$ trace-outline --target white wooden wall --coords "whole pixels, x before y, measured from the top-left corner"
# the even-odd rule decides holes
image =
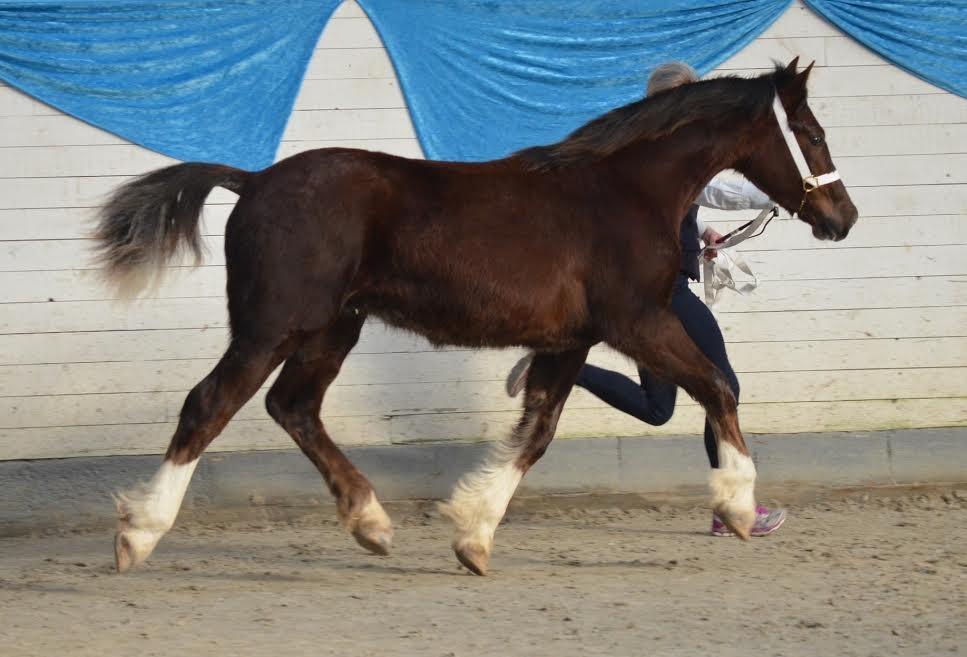
[[[754,73],[797,54],[818,64],[811,81],[811,105],[827,129],[829,143],[862,217],[846,242],[818,243],[800,222],[776,222],[744,251],[762,280],[756,296],[727,298],[717,310],[742,386],[742,421],[746,432],[791,432],[961,425],[967,423],[967,112],[967,103],[883,61],[798,4],[721,71]],[[184,395],[214,364],[227,340],[220,233],[235,196],[225,191],[213,192],[206,216],[211,256],[200,270],[178,269],[159,293],[130,307],[111,300],[91,275],[84,232],[93,207],[103,194],[128,178],[171,161],[62,114],[10,88],[0,89],[0,459],[14,459],[161,452],[166,447]],[[518,402],[503,395],[502,378],[520,351],[431,350],[424,341],[370,324],[327,399],[323,413],[332,434],[343,445],[494,438],[508,430],[518,415]],[[327,145],[351,145],[416,157],[421,155],[392,67],[373,28],[354,2],[342,5],[322,36],[278,156]],[[607,408],[579,390],[571,398],[560,425],[560,436],[695,434],[702,429],[701,411],[685,394],[673,422],[657,430]],[[243,409],[212,447],[219,450],[289,447],[289,438],[264,415],[261,394]],[[634,372],[620,357],[599,348],[590,360]],[[709,211],[705,217],[732,226],[741,218]]]

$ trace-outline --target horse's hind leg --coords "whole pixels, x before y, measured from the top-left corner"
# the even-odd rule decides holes
[[[136,489],[118,494],[116,499],[120,518],[115,541],[116,566],[119,572],[124,572],[144,561],[173,524],[201,453],[220,432],[235,413],[257,390],[269,374],[285,357],[285,345],[268,345],[248,340],[234,339],[226,352],[214,369],[189,393],[182,408],[178,425],[160,468],[150,482]]]
[[[638,323],[634,329],[608,344],[632,358],[660,378],[678,384],[704,407],[715,433],[720,466],[712,470],[709,481],[712,495],[712,509],[738,537],[747,539],[755,520],[754,486],[756,471],[739,426],[736,399],[726,377],[700,350],[686,332],[677,316],[670,309],[658,309],[655,313]]]
[[[561,411],[588,353],[587,348],[556,354],[536,354],[527,376],[523,415],[510,437],[494,445],[488,458],[477,470],[464,476],[457,485],[449,502],[441,505],[441,512],[455,523],[455,534],[452,545],[459,561],[473,572],[482,575],[486,573],[493,546],[494,533],[522,477],[543,454],[553,437]]]
[[[320,471],[336,500],[339,517],[360,545],[378,554],[387,554],[392,540],[391,521],[377,500],[371,484],[355,467],[332,441],[320,420],[320,410],[325,392],[338,373],[343,361],[358,339],[364,319],[350,310],[344,312],[326,329],[310,337],[286,361],[281,373],[269,392],[266,401],[267,411],[290,435],[304,453]]]

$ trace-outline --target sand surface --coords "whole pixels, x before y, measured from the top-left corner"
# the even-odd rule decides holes
[[[387,558],[364,553],[324,510],[291,521],[247,520],[224,524],[184,520],[162,542],[148,564],[126,576],[114,575],[110,532],[0,539],[0,652],[7,657],[54,655],[113,657],[128,655],[341,655],[500,656],[657,655],[800,655],[807,656],[967,655],[967,491],[936,489],[929,491],[857,492],[790,506],[790,520],[777,534],[746,543],[708,536],[709,512],[698,507],[639,508],[615,498],[517,505],[499,531],[490,575],[480,579],[459,567],[449,549],[449,528],[435,512],[412,506],[390,510],[396,524],[395,552]]]

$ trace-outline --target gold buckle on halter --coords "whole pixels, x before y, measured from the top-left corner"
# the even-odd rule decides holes
[[[803,179],[803,188],[805,193],[807,194],[816,189],[820,186],[819,182],[815,176],[809,176],[804,178]]]

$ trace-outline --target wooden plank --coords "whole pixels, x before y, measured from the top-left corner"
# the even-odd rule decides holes
[[[279,159],[302,152],[319,148],[335,147],[348,148],[356,148],[416,159],[424,159],[421,146],[415,138],[404,138],[400,139],[364,139],[309,141],[300,141],[282,142],[278,154]]]
[[[0,178],[119,176],[138,174],[175,163],[174,159],[133,144],[107,144],[90,146],[45,146],[11,147],[3,149],[3,157],[0,161]]]
[[[124,330],[38,334],[20,333],[0,336],[0,364],[60,363],[165,359],[217,358],[222,354],[228,341],[228,333],[225,325],[205,328]],[[924,336],[964,336],[964,328],[953,323],[936,324],[937,309],[922,311],[899,311],[894,314],[904,320],[904,326],[885,337],[904,338]],[[389,352],[419,352],[436,351],[423,340],[416,338],[407,339],[375,335],[356,347],[353,354]],[[747,335],[725,333],[732,350],[738,349],[735,344],[750,343],[761,349],[761,345]],[[827,340],[865,340],[861,331],[838,338],[833,332],[817,338]],[[766,334],[763,341],[787,344],[797,339],[778,340],[779,335]],[[366,332],[381,330],[396,333],[375,322],[367,325]],[[910,319],[912,315],[921,317],[920,325]],[[734,305],[731,297],[721,305]],[[733,302],[737,306],[744,300]],[[889,321],[890,314],[882,320]],[[872,313],[881,317],[883,313]]]
[[[771,223],[766,232],[752,243],[758,249],[843,248],[953,244],[967,243],[967,223],[962,215],[944,214],[913,216],[873,217],[863,213],[847,240],[839,242],[821,242],[812,238],[809,227],[803,222],[784,217]],[[86,237],[95,213],[91,208],[0,209],[0,241],[77,239]],[[754,217],[755,211],[739,212],[720,211],[702,208],[701,217],[708,223],[713,223],[723,233]],[[203,216],[202,229],[203,235],[216,236],[224,234],[224,227],[233,205],[206,205]],[[391,140],[391,144],[383,150],[403,149],[405,144],[417,145],[414,140]],[[222,250],[220,242],[210,240],[210,248],[213,254]]]
[[[5,302],[50,302],[115,299],[113,291],[99,280],[99,270],[76,270],[15,272],[0,272],[0,301]],[[166,272],[164,282],[159,289],[147,295],[146,298],[211,297],[225,300],[225,272],[223,267],[203,267],[196,269],[189,268],[171,269]]]
[[[25,429],[0,429],[0,460],[146,454],[163,454],[177,424],[164,422],[117,425],[96,425],[69,427],[52,427]],[[284,431],[271,420],[236,420],[231,422],[208,450],[209,454],[225,451],[271,449],[291,449],[295,444]],[[327,421],[327,427],[340,445],[376,445],[389,443],[391,423],[379,417],[362,418],[334,418]]]
[[[772,222],[762,235],[742,245],[741,250],[777,250],[857,248],[959,244],[967,244],[967,222],[963,215],[934,215],[878,218],[861,215],[846,240],[837,242],[816,240],[812,235],[810,227],[802,221],[780,219]],[[723,234],[738,227],[755,215],[749,213],[702,210],[700,216]]]
[[[337,49],[379,48],[384,47],[375,29],[367,17],[360,16],[358,17],[348,17],[330,21],[324,29],[317,45],[318,50]]]
[[[827,140],[835,162],[842,156],[887,156],[956,153],[961,153],[967,149],[967,124],[940,124],[942,125],[847,127],[831,127],[826,129]]]
[[[401,105],[392,109],[325,110],[297,110],[291,117],[284,136],[286,140],[300,139],[415,138],[406,108]],[[0,116],[0,147],[125,144],[123,139],[65,115],[32,115],[28,116]],[[811,82],[812,97],[834,96],[903,95],[930,93],[934,88],[895,67],[867,67],[819,68]],[[321,80],[307,82],[299,101],[315,107],[325,95],[339,99],[339,89],[348,94],[348,89],[356,89],[351,97],[361,104],[370,105],[392,97],[401,98],[395,81],[384,79],[372,81]],[[368,100],[363,92],[367,89],[382,89],[376,100]]]
[[[731,345],[729,349],[734,368],[739,375],[754,372],[834,371],[843,370],[967,367],[967,337],[897,340],[808,341],[783,343],[742,343]],[[0,365],[0,397],[178,391],[188,391],[214,367],[218,358],[199,358],[190,359],[68,363],[56,364]],[[501,383],[523,350],[507,350],[352,353],[346,360],[334,385],[410,384],[429,383]],[[625,357],[605,347],[598,346],[592,352],[587,361],[637,378],[637,368]],[[143,350],[134,356],[151,359],[157,357],[154,352]],[[224,349],[224,342],[211,345],[214,352]]]
[[[719,313],[718,318],[723,334],[731,336],[731,341],[742,342],[848,339],[963,336],[967,325],[967,307],[951,307],[951,308],[827,310],[776,312]]]
[[[116,144],[127,143],[122,138],[95,127],[71,116],[59,113],[54,115],[0,116],[0,147],[19,146],[54,146],[67,145]]]
[[[776,404],[744,404],[740,406],[741,425],[747,434],[861,431],[913,428],[959,426],[967,425],[967,398],[923,399],[803,402]],[[670,422],[662,427],[651,427],[613,409],[596,411],[573,410],[566,407],[559,423],[558,435],[562,440],[571,437],[662,435],[678,435],[701,432],[704,422],[704,414],[698,406],[690,406],[679,409]],[[696,459],[702,452],[701,441],[696,437]],[[417,436],[420,430],[414,427]]]
[[[821,124],[826,127],[892,125],[913,125],[959,123],[967,123],[967,101],[953,94],[929,94],[925,95],[853,96],[810,98],[809,104]]]
[[[396,79],[396,75],[391,61],[386,50],[380,47],[370,48],[336,49],[316,50],[309,63],[306,74],[306,80],[366,78],[371,79]]]
[[[0,178],[120,176],[135,175],[175,163],[175,160],[135,145],[125,144],[112,144],[95,146],[75,146],[11,147],[3,149],[4,158],[0,159]],[[329,147],[357,148],[390,153],[406,157],[423,158],[419,143],[414,139],[361,139],[357,140],[343,140],[282,142],[277,155],[277,160],[308,150]]]
[[[761,277],[759,288],[751,295],[723,294],[714,311],[721,316],[737,313],[795,311],[842,311],[891,307],[918,315],[921,308],[965,305],[967,276],[962,275],[928,277],[914,276],[903,278],[888,276],[870,279],[841,279],[771,280]],[[62,300],[0,304],[0,334],[49,333],[126,330],[130,331],[221,328],[227,325],[226,300],[221,290],[213,283],[210,296],[175,296],[140,300],[131,304],[115,300],[66,301]],[[779,264],[760,267],[759,274],[776,273],[784,265],[788,270],[799,265],[807,276],[811,270],[818,276],[823,270],[817,267],[810,269],[810,260],[805,256],[799,264],[782,261],[782,252],[769,252],[771,262],[779,259]],[[19,276],[0,275],[0,281],[37,281],[37,272],[27,272]],[[43,295],[52,288],[34,286],[31,293]],[[692,290],[701,297],[704,290],[696,284]],[[809,252],[790,252],[786,257],[805,254]],[[749,255],[750,262],[761,262]]]
[[[758,37],[759,39],[840,36],[844,35],[840,30],[805,6],[797,2],[791,6],[768,28]]]
[[[862,216],[875,216],[882,217],[891,216],[967,214],[967,185],[952,184],[923,186],[913,185],[897,185],[885,187],[865,187],[849,186],[850,196]]]
[[[0,209],[36,209],[66,207],[75,208],[96,207],[111,191],[130,178],[123,175],[86,178],[44,178],[0,179]],[[863,216],[890,216],[967,214],[967,185],[960,184],[940,185],[897,185],[878,187],[849,186],[850,195]],[[225,204],[234,205],[238,197],[230,192],[216,187],[209,199],[209,204],[216,205]]]
[[[15,88],[7,86],[0,86],[0,116],[51,115],[62,114],[59,110],[38,100],[31,96]]]
[[[751,373],[742,376],[742,404],[896,399],[967,397],[967,367],[819,372],[814,371]],[[520,408],[520,400],[507,398],[500,383],[447,382],[443,383],[346,385],[331,387],[323,404],[323,417],[368,416],[386,416],[477,411],[512,411]],[[184,400],[185,391],[164,392],[114,393],[0,398],[0,427],[11,428],[176,421]],[[266,417],[263,388],[238,412],[239,419],[262,419]],[[604,408],[604,403],[582,389],[576,389],[569,399],[569,407],[575,409]],[[681,406],[695,405],[693,401],[682,397]]]
[[[294,107],[301,111],[314,110],[363,109],[368,108],[406,108],[406,104],[397,81],[393,78],[376,79],[362,78],[352,79],[326,79],[322,80],[308,79],[304,81]]]
[[[788,62],[798,55],[803,63],[815,60],[817,66],[826,66],[826,38],[817,36],[800,38],[795,37],[783,38],[757,38],[737,53],[718,66],[715,71],[727,71],[733,69],[743,69],[772,66],[773,61]]]
[[[119,176],[138,174],[175,163],[175,160],[133,145],[104,145],[98,146],[30,147],[13,147],[4,149],[5,157],[0,162],[0,178]],[[836,164],[844,178],[850,185],[872,186],[877,185],[946,184],[967,182],[967,153],[917,155],[913,154],[858,156],[841,155],[837,153]],[[279,148],[278,159],[317,148],[336,147],[360,148],[420,159],[423,155],[416,139],[376,139],[370,140],[342,140],[285,142]],[[944,134],[954,141],[945,142],[944,149],[958,143],[958,131],[967,136],[967,123],[964,130],[952,126],[929,127],[934,136],[921,141],[921,146],[943,143]],[[849,136],[844,145],[869,151],[874,147],[868,145],[856,146],[863,143],[862,138]],[[915,136],[902,148],[915,148]],[[849,131],[863,131],[868,129],[848,128]]]
[[[337,8],[334,12],[330,20],[337,20],[349,18],[358,18],[367,16],[356,0],[344,0]]]
[[[760,281],[760,286],[751,294],[743,295],[724,293],[714,307],[715,315],[749,312],[778,312],[824,310],[847,310],[861,308],[915,308],[967,305],[967,276],[935,277],[914,277],[905,278],[854,279],[783,281]],[[702,299],[705,293],[702,284],[693,284],[692,291]]]
[[[9,364],[85,362],[117,360],[169,359],[218,358],[224,353],[229,341],[228,327],[217,327],[212,329],[184,329],[168,330],[79,332],[52,334],[28,334],[0,335],[0,363]]]
[[[755,272],[769,272],[768,279],[779,281],[822,278],[859,278],[905,276],[957,276],[967,271],[962,259],[963,247],[955,245],[899,247],[883,247],[875,249],[828,249],[783,251],[762,251],[744,250],[743,255]]]
[[[844,180],[850,185],[864,186],[958,184],[967,183],[967,153],[952,154],[904,155],[854,156],[837,156],[835,162]]]
[[[741,405],[742,425],[747,434],[790,432],[855,431],[928,427],[963,426],[967,417],[967,397],[950,399],[849,401],[841,402],[802,402],[790,404],[745,404]],[[143,454],[162,454],[175,428],[175,423],[0,429],[0,460]],[[326,418],[327,429],[339,445],[354,445],[481,440],[495,440],[507,434],[519,416],[519,411],[398,416],[394,417]],[[579,437],[693,435],[697,461],[704,458],[699,436],[703,421],[703,412],[696,406],[680,408],[669,423],[661,427],[651,427],[612,409],[576,409],[566,406],[559,424],[556,441]],[[224,451],[292,448],[293,443],[275,423],[268,420],[236,420],[232,421],[207,451],[212,454]]]
[[[52,333],[20,333],[0,335],[0,364],[63,363],[110,361],[139,361],[145,359],[187,359],[220,357],[228,341],[227,327],[222,324],[200,328],[120,330],[113,324],[105,331]],[[866,329],[875,329],[878,337],[899,338],[965,336],[965,324],[956,322],[965,315],[962,309],[952,308],[953,318],[942,309],[950,303],[922,310],[899,309],[861,312],[845,311],[823,324],[823,311],[810,310],[808,316],[822,329],[819,335],[804,333],[793,335],[781,324],[782,313],[765,313],[755,316],[768,320],[775,333],[763,330],[754,335],[724,331],[731,350],[740,349],[739,344],[751,344],[756,349],[764,349],[760,342],[782,345],[804,340],[865,340]],[[353,354],[391,352],[419,352],[436,351],[423,340],[388,329],[374,321],[367,324],[362,342],[355,349]],[[723,309],[749,309],[747,298],[731,295],[719,303]],[[964,282],[960,279],[949,286],[956,301],[962,301]],[[881,290],[888,291],[894,288],[895,281],[886,280]],[[868,296],[880,302],[887,296],[870,292]],[[849,318],[846,326],[833,325],[842,317]],[[795,289],[780,292],[797,300]],[[763,295],[763,306],[769,308],[770,297]],[[731,314],[717,310],[720,321]],[[929,284],[919,289],[930,290]]]
[[[96,242],[90,239],[74,239],[72,240],[21,240],[0,242],[0,254],[4,255],[0,263],[0,271],[46,271],[97,269],[94,250]],[[204,239],[208,251],[201,262],[202,266],[224,266],[223,238],[219,236],[209,236]],[[184,254],[169,261],[171,267],[191,266],[194,261],[193,255]]]
[[[889,62],[876,53],[849,36],[824,37],[825,55],[824,66],[857,66],[880,65],[889,65]]]
[[[719,309],[764,310],[816,310],[846,309],[881,304],[886,297],[897,307],[964,305],[967,288],[964,276],[932,276],[888,277],[869,279],[821,279],[821,269],[815,279],[777,281],[767,275],[780,270],[760,271],[760,287],[755,293],[744,297],[728,293],[719,303]],[[8,303],[43,303],[72,301],[107,302],[112,294],[100,284],[95,270],[75,272],[14,272],[0,273],[0,292]],[[129,309],[132,315],[153,307],[146,299],[210,299],[199,303],[225,305],[225,272],[217,267],[206,267],[198,270],[184,269],[182,276],[170,278],[153,294]],[[80,306],[90,312],[98,312],[97,305]],[[703,295],[702,287],[696,284],[692,290],[699,296]]]
[[[756,264],[760,285],[753,295],[741,296],[729,293],[722,297],[716,309],[739,312],[766,310],[819,310],[882,307],[886,298],[895,308],[967,304],[967,287],[963,274],[943,274],[926,276],[922,273],[899,277],[886,256],[881,253],[884,276],[875,278],[860,278],[849,274],[849,253],[838,259],[819,258],[811,251],[766,251],[762,252],[745,252],[749,261]],[[220,267],[205,267],[198,269],[181,269],[154,293],[130,306],[110,299],[114,292],[102,286],[96,270],[47,272],[37,271],[0,273],[0,295],[6,303],[0,305],[0,316],[9,317],[15,326],[17,317],[50,318],[74,311],[90,314],[123,313],[128,315],[155,314],[165,303],[155,304],[152,299],[182,299],[181,303],[199,303],[220,313],[225,304],[225,272]],[[865,249],[861,257],[876,260],[878,250]],[[22,315],[15,306],[4,310],[3,305],[27,303]],[[46,307],[52,303],[76,302],[81,305]],[[824,278],[846,268],[846,274],[840,278]],[[703,296],[703,288],[697,284],[692,289],[698,296]],[[96,330],[106,330],[110,327],[99,326]],[[76,327],[68,327],[64,330],[81,330]]]
[[[0,209],[33,209],[65,207],[73,208],[96,207],[118,186],[131,179],[134,176],[97,176],[91,177],[35,178],[12,178],[0,179]],[[207,199],[209,204],[234,204],[237,200],[237,195],[221,188],[215,188]]]
[[[947,94],[948,92],[888,63],[880,66],[847,66],[815,68],[811,74],[809,81],[809,99],[840,96],[885,96],[915,94]],[[713,76],[719,73],[732,75],[739,74],[750,77],[772,72],[772,67],[762,67],[713,72]]]
[[[283,139],[287,141],[313,141],[335,139],[415,139],[416,137],[407,109],[393,109],[324,110],[294,111],[290,118]]]
[[[847,247],[832,249],[825,248],[782,251],[767,249],[763,243],[747,242],[740,249],[755,271],[769,280],[786,280],[828,278],[853,278],[923,276],[956,276],[967,272],[962,259],[962,247],[957,245],[882,247],[876,249]],[[79,270],[96,268],[92,249],[95,243],[90,240],[25,240],[0,242],[0,272]],[[201,269],[220,268],[225,264],[220,236],[210,236],[205,239],[210,246]],[[172,266],[189,266],[193,258],[186,256],[173,261]]]
[[[13,240],[35,240],[78,239],[87,238],[96,214],[93,208],[70,208],[6,209],[0,211],[0,241]],[[234,207],[231,205],[206,205],[203,211],[201,227],[203,235],[222,235],[227,218]]]
[[[747,434],[764,433],[790,433],[836,431],[863,431],[889,429],[956,426],[963,426],[967,420],[967,398],[937,400],[885,400],[830,402],[801,402],[785,404],[742,404],[740,410],[742,427]],[[582,437],[615,436],[668,436],[695,435],[696,461],[704,457],[699,435],[704,423],[704,414],[697,405],[679,408],[669,423],[660,427],[652,427],[613,409],[576,409],[567,404],[560,420],[556,440]],[[434,442],[448,440],[495,440],[507,434],[518,416],[518,412],[511,411],[502,413],[439,414],[422,416],[404,416],[391,418],[393,442],[402,443]]]

